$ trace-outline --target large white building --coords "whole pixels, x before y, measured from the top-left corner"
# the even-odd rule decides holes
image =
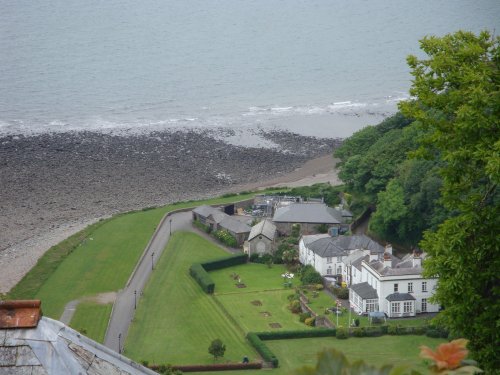
[[[384,252],[384,247],[364,235],[341,236],[333,237],[328,234],[318,234],[316,235],[306,235],[302,236],[299,242],[299,261],[305,265],[311,265],[323,276],[337,276],[339,279],[345,272],[346,266],[343,260],[348,257],[353,253],[369,254],[373,254],[375,260],[381,257]]]
[[[432,312],[438,312],[440,307],[429,302],[437,284],[437,278],[430,279],[422,277],[422,261],[426,254],[415,253],[406,255],[402,260],[392,255],[392,247],[388,245],[382,259],[372,259],[368,256],[357,258],[355,262],[360,263],[360,269],[353,264],[346,266],[346,273],[351,275],[350,298],[351,307],[359,314],[378,311],[382,311],[389,317],[401,317],[414,316],[419,313]]]

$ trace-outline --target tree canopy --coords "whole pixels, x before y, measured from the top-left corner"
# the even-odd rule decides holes
[[[424,264],[426,277],[440,276],[434,299],[446,308],[441,315],[442,320],[452,331],[469,339],[472,355],[488,373],[500,369],[500,283],[499,279],[500,259],[500,241],[498,236],[500,225],[500,195],[498,189],[500,178],[500,136],[499,115],[500,107],[499,88],[500,38],[494,38],[487,32],[476,34],[460,31],[443,37],[426,37],[421,42],[421,48],[427,55],[428,59],[419,59],[413,55],[408,58],[414,80],[410,93],[416,100],[401,104],[400,108],[406,116],[414,118],[424,132],[421,145],[415,155],[428,158],[440,157],[439,173],[442,178],[441,196],[444,206],[454,214],[436,229],[427,232],[421,245],[431,256]]]

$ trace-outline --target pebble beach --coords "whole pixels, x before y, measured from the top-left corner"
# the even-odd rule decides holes
[[[177,131],[154,131],[146,134],[117,134],[93,132],[71,132],[30,135],[8,135],[0,138],[0,270],[0,292],[7,292],[32,268],[41,255],[52,246],[97,220],[118,213],[185,200],[211,197],[226,193],[272,186],[305,185],[317,182],[338,183],[331,151],[341,143],[340,139],[309,137],[285,131],[260,131],[257,135],[262,142],[245,146],[223,139],[233,136],[225,130],[213,131]]]

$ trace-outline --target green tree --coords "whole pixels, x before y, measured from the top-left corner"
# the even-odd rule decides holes
[[[223,357],[225,353],[226,349],[226,347],[220,339],[216,339],[211,342],[211,343],[208,349],[209,353],[214,356],[214,361],[218,359],[219,357]]]
[[[492,373],[500,368],[500,283],[499,279],[500,259],[500,243],[498,235],[500,226],[500,200],[498,188],[500,177],[500,109],[499,88],[500,38],[494,38],[487,32],[482,32],[478,35],[468,32],[460,31],[443,37],[427,37],[421,40],[421,49],[428,55],[426,60],[409,55],[408,60],[414,79],[410,93],[416,100],[401,104],[400,108],[405,115],[414,118],[425,132],[422,143],[417,155],[429,158],[440,156],[444,164],[439,169],[443,180],[442,193],[443,205],[455,214],[435,230],[427,232],[421,245],[431,257],[424,263],[426,277],[439,276],[439,282],[434,299],[446,308],[440,316],[444,324],[453,332],[469,339],[472,356],[486,372]]]

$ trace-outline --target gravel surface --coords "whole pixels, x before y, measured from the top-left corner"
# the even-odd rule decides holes
[[[180,200],[204,198],[235,190],[251,183],[272,179],[294,171],[308,161],[331,153],[341,140],[306,137],[283,131],[259,131],[259,136],[273,147],[242,147],[224,142],[225,131],[216,132],[212,131],[166,131],[137,135],[109,134],[86,132],[41,134],[32,136],[15,135],[0,137],[0,280],[0,293],[8,290],[36,261],[49,247],[92,222],[115,213],[152,206],[162,205]]]

